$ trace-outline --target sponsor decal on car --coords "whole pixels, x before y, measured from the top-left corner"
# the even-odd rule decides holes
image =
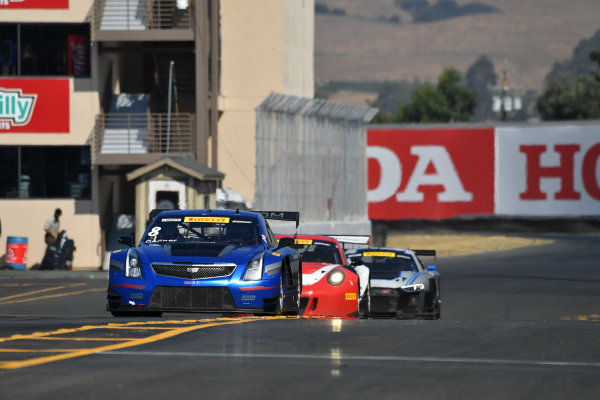
[[[372,252],[366,252],[362,253],[362,256],[367,257],[395,257],[396,255],[396,253],[392,252],[374,251],[370,251]]]
[[[160,222],[181,222],[181,219],[179,218],[164,218],[160,220],[162,221]]]
[[[202,282],[200,281],[191,281],[188,280],[184,281],[184,284],[187,285],[201,285]]]
[[[295,244],[309,245],[313,243],[312,239],[295,239],[294,241],[294,245]]]
[[[345,293],[345,299],[348,300],[357,300],[357,294],[355,293]]]
[[[229,217],[185,217],[183,222],[199,222],[218,223],[229,223],[230,219]]]

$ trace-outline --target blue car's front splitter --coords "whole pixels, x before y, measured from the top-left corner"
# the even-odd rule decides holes
[[[276,312],[279,295],[279,278],[259,281],[237,281],[233,282],[225,280],[201,280],[169,279],[167,283],[160,280],[155,284],[146,280],[125,278],[110,281],[107,296],[107,311],[161,311],[184,312]]]

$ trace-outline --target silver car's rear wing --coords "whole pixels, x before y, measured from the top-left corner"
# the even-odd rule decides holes
[[[430,256],[436,258],[436,250],[423,249],[419,249],[417,250],[413,250],[416,255],[419,256]]]
[[[344,251],[349,249],[371,247],[371,235],[325,235],[333,238],[338,241]]]
[[[298,229],[299,223],[299,212],[287,211],[255,211],[263,215],[264,219],[268,219],[286,221],[296,221],[296,229]]]

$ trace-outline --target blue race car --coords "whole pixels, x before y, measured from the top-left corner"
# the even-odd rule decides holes
[[[140,315],[159,316],[164,312],[203,312],[289,314],[297,314],[300,308],[301,278],[301,257],[297,251],[288,246],[293,243],[293,239],[277,240],[265,219],[295,220],[298,228],[299,212],[255,212],[224,210],[174,210],[160,212],[148,226],[138,246],[134,248],[132,238],[120,238],[122,243],[128,244],[131,248],[112,252],[110,262],[107,310],[116,316]]]
[[[435,265],[424,266],[419,257],[425,256],[436,257],[436,250],[413,250],[393,248],[364,248],[347,251],[346,255],[351,265],[356,266],[362,265],[369,268],[370,276],[367,292],[369,300],[369,316],[392,316],[400,318],[415,317],[441,319],[440,275]]]

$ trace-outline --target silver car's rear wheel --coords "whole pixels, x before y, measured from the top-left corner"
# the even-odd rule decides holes
[[[370,314],[371,310],[371,306],[370,283],[369,283],[365,292],[363,296],[359,298],[358,307],[358,312],[359,318],[368,318]],[[360,295],[360,290],[359,293]]]

